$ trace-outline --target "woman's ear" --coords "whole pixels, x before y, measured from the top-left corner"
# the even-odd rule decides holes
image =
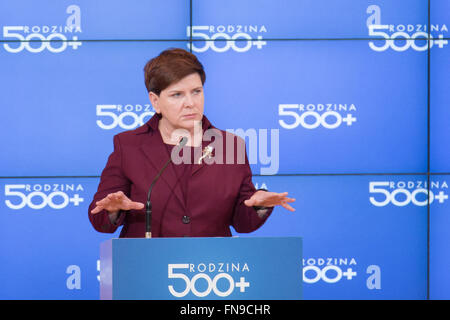
[[[153,92],[151,90],[149,93],[149,98],[151,103],[153,107],[156,112],[156,113],[160,114],[161,112],[160,108],[159,107],[159,96]]]

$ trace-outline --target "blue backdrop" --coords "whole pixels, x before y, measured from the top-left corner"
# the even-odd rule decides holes
[[[304,246],[304,299],[450,299],[449,219],[448,180],[450,172],[450,86],[448,82],[450,67],[449,37],[450,3],[446,0],[347,0],[343,1],[323,0],[244,0],[91,1],[9,0],[0,2],[0,120],[2,153],[0,159],[0,211],[2,219],[0,249],[0,299],[99,299],[99,243],[119,235],[97,233],[88,222],[87,208],[96,190],[101,172],[112,149],[112,137],[117,133],[140,126],[154,114],[144,84],[143,67],[148,60],[169,47],[182,47],[195,53],[206,69],[205,114],[215,126],[245,137],[255,185],[279,192],[286,191],[296,198],[294,214],[279,206],[264,226],[254,233],[238,236],[302,236]],[[265,139],[270,143],[267,151],[260,151]],[[326,276],[316,277],[328,265]]]

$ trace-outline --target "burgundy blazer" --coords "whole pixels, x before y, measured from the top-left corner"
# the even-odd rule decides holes
[[[252,179],[252,174],[245,154],[245,163],[238,164],[236,157],[233,164],[229,164],[205,163],[194,165],[188,183],[186,202],[174,168],[175,164],[170,163],[154,186],[151,194],[152,210],[152,237],[210,237],[231,236],[230,225],[239,233],[250,233],[262,226],[274,208],[269,209],[261,218],[253,207],[248,207],[243,203],[256,192]],[[117,221],[112,225],[106,209],[96,214],[90,214],[96,202],[113,192],[122,191],[132,200],[145,204],[149,187],[153,179],[169,158],[169,154],[158,130],[159,117],[155,115],[144,125],[134,130],[124,132],[114,136],[114,150],[110,156],[102,173],[98,189],[89,207],[89,219],[95,229],[100,232],[111,233],[115,232],[119,226],[123,225],[120,237],[140,238],[145,236],[145,209],[121,212]],[[204,115],[202,122],[203,130],[214,128]],[[243,142],[242,138],[232,135],[235,142]],[[203,141],[202,148],[209,145],[212,141]],[[224,131],[219,131],[225,136],[231,134]],[[224,155],[227,153],[224,145]]]

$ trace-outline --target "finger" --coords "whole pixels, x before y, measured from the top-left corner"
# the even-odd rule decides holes
[[[91,213],[94,214],[98,213],[103,210],[103,207],[101,206],[96,206],[92,211],[91,209]]]
[[[121,191],[119,191],[114,194],[115,195],[115,199],[118,201],[122,201],[126,199],[127,199],[127,198],[123,192]]]
[[[282,203],[281,206],[282,206],[286,209],[292,212],[296,211],[295,210],[295,209],[286,203]]]
[[[279,194],[274,194],[272,195],[264,195],[258,198],[259,203],[276,203],[280,202],[285,198],[278,195]]]
[[[254,200],[248,199],[249,200],[245,200],[244,203],[245,205],[250,207],[254,205]]]
[[[107,197],[103,199],[96,202],[96,205],[99,206],[105,206],[110,202],[110,198],[109,200]]]
[[[277,195],[279,196],[277,196],[273,198],[271,198],[272,201],[276,201],[280,202],[284,201],[291,202],[295,201],[295,198],[289,198],[285,196]]]
[[[268,198],[272,200],[272,199],[275,200],[275,199],[278,200],[284,200],[288,194],[288,192],[285,192],[281,193],[274,193],[268,194]]]
[[[139,210],[143,209],[144,208],[144,204],[139,202],[132,202],[131,205],[132,209]]]

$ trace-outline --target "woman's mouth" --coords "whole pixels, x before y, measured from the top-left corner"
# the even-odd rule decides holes
[[[184,119],[195,119],[196,115],[197,114],[190,114],[182,116]]]

